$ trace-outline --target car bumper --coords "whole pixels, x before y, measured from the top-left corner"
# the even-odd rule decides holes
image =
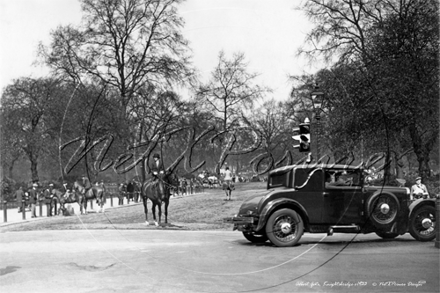
[[[236,217],[232,217],[224,218],[223,221],[225,223],[233,224],[234,225],[233,230],[246,231],[252,231],[252,227],[253,227],[256,220],[254,217],[242,217],[234,216]]]

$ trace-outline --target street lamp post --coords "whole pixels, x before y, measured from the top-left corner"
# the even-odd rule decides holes
[[[317,132],[316,130],[317,136],[317,157],[319,161],[320,155],[320,141],[319,143],[321,126],[320,119],[320,111],[321,111],[324,94],[319,88],[317,84],[314,89],[310,95],[312,100],[313,105],[315,112],[315,118],[317,121]]]

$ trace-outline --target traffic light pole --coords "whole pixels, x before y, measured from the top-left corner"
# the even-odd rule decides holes
[[[316,133],[317,147],[317,160],[320,160],[320,132],[321,128],[320,115],[318,111],[316,111],[316,113],[315,117],[317,121]]]

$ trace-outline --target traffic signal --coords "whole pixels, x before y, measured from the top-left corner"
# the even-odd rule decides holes
[[[301,141],[299,133],[299,127],[295,127],[294,129],[293,127],[293,132],[297,135],[293,135],[292,137],[294,140]],[[293,144],[293,148],[300,148],[300,145],[299,144],[295,144],[294,146]]]
[[[303,123],[299,125],[299,132],[300,144],[299,151],[302,152],[310,152],[310,142],[311,144],[310,137],[310,123]]]

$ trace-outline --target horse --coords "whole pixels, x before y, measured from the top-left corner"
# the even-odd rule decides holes
[[[61,190],[53,189],[54,198],[56,197],[60,205],[58,214],[62,211],[64,215],[65,210],[66,212],[65,204],[76,203],[80,206],[80,210],[81,214],[82,214],[86,213],[83,207],[83,197],[81,193],[76,191],[70,192],[69,193],[60,191]]]
[[[75,181],[73,187],[74,185],[74,190],[78,191],[82,196],[82,203],[84,210],[85,213],[87,213],[87,204],[88,200],[91,200],[96,199],[96,203],[100,206],[100,211],[104,212],[104,208],[105,198],[104,190],[105,189],[100,186],[92,186],[91,188],[87,189],[77,181]]]
[[[141,196],[142,196],[146,220],[145,224],[148,226],[149,225],[148,218],[147,201],[149,198],[152,203],[152,211],[155,225],[158,227],[161,222],[161,216],[162,212],[161,207],[164,202],[165,211],[164,209],[165,216],[165,223],[168,223],[168,209],[171,192],[171,188],[176,188],[177,184],[176,185],[177,177],[173,173],[161,171],[157,176],[157,180],[150,179],[143,182],[141,189]],[[158,217],[159,215],[159,221],[156,220],[156,213],[155,211],[157,205],[159,210]]]

